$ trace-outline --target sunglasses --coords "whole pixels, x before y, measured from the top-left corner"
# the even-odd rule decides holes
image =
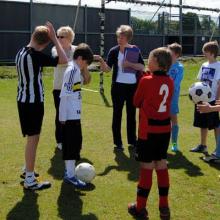
[[[58,40],[59,38],[62,39],[66,37],[64,36],[57,36]]]

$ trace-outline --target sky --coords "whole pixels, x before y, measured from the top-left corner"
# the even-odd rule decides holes
[[[131,11],[131,15],[138,16],[143,19],[144,19],[154,14],[154,13],[158,8],[158,6],[150,6],[146,5],[142,6],[136,4],[121,3],[114,0],[115,1],[109,2],[111,3],[106,3],[106,8],[123,9],[127,9],[132,8]],[[203,7],[216,8],[220,8],[220,0],[182,0],[183,4],[187,5]],[[70,5],[76,5],[78,4],[78,0],[33,0],[34,2],[47,3],[61,4]],[[100,7],[101,5],[101,0],[81,0],[81,5],[84,6],[85,4],[90,7]],[[207,14],[216,17],[218,16],[218,13],[213,12],[199,11],[192,11],[199,14]],[[179,0],[165,0],[165,3],[179,4]],[[159,11],[159,13],[163,11],[170,12],[170,8],[162,7]],[[177,8],[172,8],[171,13],[175,14],[179,13]],[[164,0],[147,0],[150,1],[162,2]],[[23,1],[28,2],[31,0],[18,0],[19,1]],[[186,12],[189,10],[185,10],[182,12]]]

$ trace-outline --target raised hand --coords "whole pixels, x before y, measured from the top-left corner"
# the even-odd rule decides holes
[[[52,42],[53,40],[53,43],[56,39],[56,33],[53,26],[51,22],[47,21],[46,24],[45,24],[48,29],[49,33],[49,36]]]
[[[102,61],[102,57],[99,55],[93,55],[94,62],[95,61],[101,62]]]

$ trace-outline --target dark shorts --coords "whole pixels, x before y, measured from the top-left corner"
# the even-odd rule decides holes
[[[63,156],[63,160],[80,160],[80,153],[82,146],[82,135],[81,124],[80,120],[67,120],[63,126],[63,145],[62,150]]]
[[[167,133],[153,134],[152,133],[148,134],[148,140],[138,139],[136,151],[136,159],[137,161],[149,163],[153,161],[158,161],[162,159],[166,159],[167,157],[167,151],[169,146],[170,136],[170,132]]]
[[[193,126],[195,127],[204,128],[208,128],[209,130],[214,129],[218,127],[219,127],[219,112],[202,113],[198,112],[195,105],[194,114],[194,119]],[[209,103],[212,105],[215,105],[215,101]]]
[[[26,135],[31,136],[40,134],[41,130],[44,113],[44,103],[25,103],[17,102],[19,116],[22,133],[25,138]]]

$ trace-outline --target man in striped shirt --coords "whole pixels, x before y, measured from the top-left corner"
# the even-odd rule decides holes
[[[24,178],[24,188],[26,189],[35,190],[48,188],[52,185],[48,182],[39,182],[35,176],[39,176],[34,171],[35,162],[37,146],[39,141],[44,112],[44,94],[42,78],[42,68],[45,66],[56,66],[58,63],[63,64],[67,63],[67,58],[56,36],[53,26],[50,22],[47,22],[45,26],[37,26],[32,35],[29,44],[21,49],[16,56],[16,66],[18,75],[17,103],[22,133],[24,137],[27,136],[27,141],[25,149],[25,171],[23,175],[20,176]],[[52,40],[57,49],[58,57],[56,58],[46,55],[41,52]]]

